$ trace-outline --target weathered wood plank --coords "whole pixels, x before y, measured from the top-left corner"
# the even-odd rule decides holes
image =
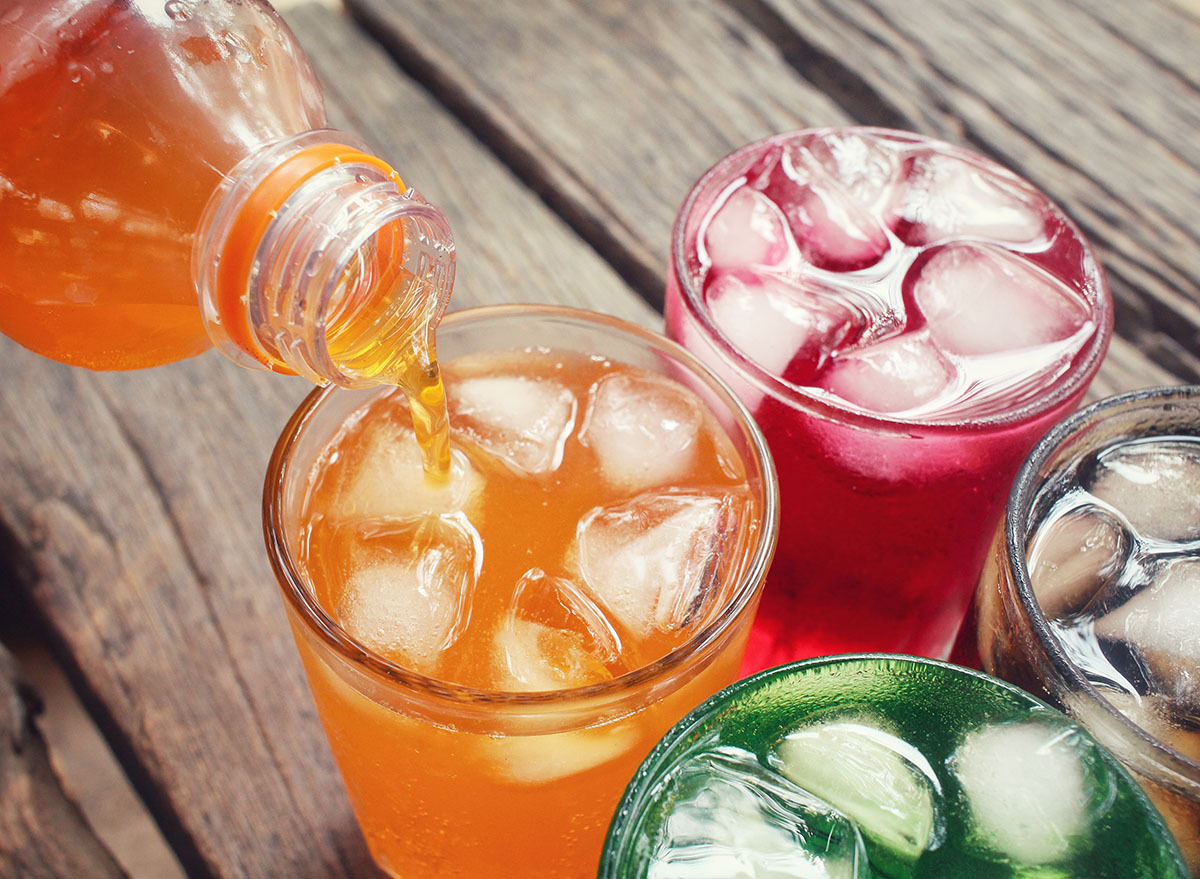
[[[1200,0],[1169,0],[1169,3],[1200,20]]]
[[[315,878],[341,869],[346,860],[300,789],[290,788],[274,752],[286,740],[300,756],[319,743],[318,735],[299,742],[284,736],[305,726],[291,719],[303,711],[303,683],[288,657],[270,577],[254,543],[254,486],[262,457],[288,407],[281,391],[212,357],[140,375],[93,375],[38,360],[5,344],[13,382],[0,398],[7,434],[0,460],[6,483],[0,516],[34,575],[25,585],[58,641],[64,663],[85,691],[116,751],[148,801],[185,868],[198,875],[267,875],[273,869]],[[291,691],[297,702],[264,722],[254,700]],[[238,664],[253,659],[275,672],[271,686],[256,683]],[[177,484],[184,470],[210,483],[199,496],[184,496]],[[215,580],[205,550],[238,569],[229,583]],[[139,409],[160,425],[160,436],[148,436],[131,418]],[[276,828],[275,814],[285,812],[295,824],[294,838]],[[214,551],[186,529],[199,526],[218,546]],[[339,791],[332,778],[320,794],[336,804]],[[203,523],[186,521],[190,505],[202,509]],[[223,590],[238,589],[237,603],[222,605]],[[357,842],[350,826],[341,832],[348,848]],[[235,438],[249,454],[239,454],[224,437]],[[253,627],[249,641],[241,629]]]
[[[129,879],[109,851],[93,833],[77,806],[65,793],[52,769],[45,744],[34,725],[33,716],[36,712],[36,697],[21,681],[16,663],[10,653],[0,644],[0,875],[12,879],[77,879],[84,876],[100,879]]]
[[[301,383],[236,368],[214,354],[137,374],[93,374],[44,361],[0,339],[7,377],[0,389],[0,421],[7,426],[0,457],[0,544],[54,639],[54,647],[190,876],[289,878],[375,876],[320,731],[262,548],[259,514],[261,483],[269,451],[286,418],[307,388]],[[525,300],[590,306],[646,323],[657,317],[587,245],[340,15],[314,6],[288,15],[297,33],[329,83],[334,123],[355,127],[401,168],[406,178],[449,212],[462,249],[456,305]]]
[[[1103,364],[1089,388],[1084,402],[1092,402],[1108,396],[1139,388],[1180,384],[1179,377],[1150,360],[1133,344],[1118,336],[1114,336]]]
[[[1055,197],[1097,242],[1120,303],[1118,325],[1135,349],[1105,365],[1108,387],[1134,387],[1151,366],[1137,362],[1141,351],[1176,378],[1197,376],[1200,299],[1194,267],[1198,233],[1186,220],[1199,202],[1200,172],[1179,159],[1200,150],[1175,123],[1197,115],[1190,92],[1161,88],[1163,69],[1080,9],[1066,4],[973,4],[969,14],[954,0],[931,6],[889,0],[867,3],[808,0],[771,6],[752,0],[682,4],[554,1],[539,5],[535,14],[517,1],[400,4],[392,0],[348,0],[351,8],[419,78],[536,185],[560,193],[552,203],[616,265],[637,264],[637,286],[649,298],[660,294],[672,217],[692,181],[710,164],[733,147],[773,131],[851,121],[900,124],[978,147],[1018,170]],[[1122,64],[1109,70],[1108,51]]]
[[[1102,0],[1070,0],[1073,4],[1090,14],[1094,15],[1120,39],[1131,43],[1169,70],[1184,78],[1194,86],[1200,86],[1200,55],[1195,44],[1195,29],[1200,19],[1200,0],[1143,0],[1137,3],[1113,3]]]
[[[185,879],[182,868],[120,766],[114,761],[113,753],[26,612],[7,617],[0,605],[0,637],[14,657],[24,678],[30,682],[42,704],[35,723],[50,753],[54,772],[96,835],[132,879]],[[6,594],[18,595],[11,587]]]

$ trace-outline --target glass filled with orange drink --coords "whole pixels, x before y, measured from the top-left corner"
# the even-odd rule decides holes
[[[777,485],[763,437],[742,404],[696,358],[665,338],[612,318],[563,308],[520,306],[479,309],[451,314],[437,333],[448,406],[450,472],[424,471],[408,403],[396,389],[315,391],[285,428],[269,467],[264,504],[268,549],[320,716],[372,855],[394,877],[582,877],[595,874],[608,821],[627,782],[656,741],[686,712],[735,678],[778,529]]]

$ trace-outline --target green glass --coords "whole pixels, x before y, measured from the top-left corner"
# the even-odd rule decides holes
[[[681,720],[650,753],[626,790],[608,832],[599,879],[941,879],[1023,877],[1030,879],[1153,879],[1188,876],[1179,849],[1156,810],[1122,766],[1075,722],[1019,689],[984,674],[937,661],[873,653],[816,659],[769,670],[727,687]]]

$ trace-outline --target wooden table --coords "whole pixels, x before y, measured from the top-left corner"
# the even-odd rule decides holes
[[[349,10],[300,4],[285,13],[325,83],[332,124],[359,132],[448,214],[459,242],[456,307],[502,301],[570,302],[658,326],[670,226],[689,184],[726,151],[773,131],[851,122],[914,129],[979,149],[1020,172],[1058,201],[1098,246],[1118,304],[1117,335],[1092,397],[1145,385],[1200,381],[1200,15],[1195,0],[924,0],[692,0],[688,2],[460,0],[351,0]],[[307,879],[374,876],[315,716],[259,536],[259,489],[270,447],[306,386],[233,366],[212,352],[189,362],[136,374],[95,374],[56,365],[0,339],[5,372],[0,388],[0,542],[7,589],[32,607],[55,651],[190,876]],[[12,668],[0,663],[0,813],[0,876],[122,876],[55,786],[11,683]]]

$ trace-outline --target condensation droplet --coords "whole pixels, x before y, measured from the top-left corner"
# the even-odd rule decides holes
[[[164,11],[170,19],[176,22],[184,22],[192,18],[193,13],[191,5],[187,0],[168,0],[164,6]]]

